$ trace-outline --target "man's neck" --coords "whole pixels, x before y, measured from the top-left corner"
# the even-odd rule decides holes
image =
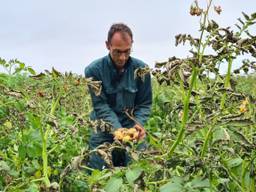
[[[123,68],[119,68],[121,69],[117,68],[118,73],[120,73],[124,72],[125,69]]]

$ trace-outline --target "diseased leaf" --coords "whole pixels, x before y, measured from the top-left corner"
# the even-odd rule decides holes
[[[246,20],[249,20],[250,18],[246,13],[242,12],[242,13]]]
[[[240,17],[239,19],[238,17],[238,21],[243,25],[245,24]]]
[[[256,19],[256,12],[254,13],[251,14],[252,19]]]

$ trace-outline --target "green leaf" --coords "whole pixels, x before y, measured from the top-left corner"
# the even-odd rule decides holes
[[[173,177],[171,181],[160,187],[160,192],[178,192],[182,191],[183,180],[179,177]]]
[[[5,127],[9,129],[11,129],[13,127],[11,122],[10,121],[6,121],[4,124]]]
[[[18,150],[19,154],[19,156],[23,161],[25,159],[26,155],[26,146],[22,145],[20,145]]]
[[[227,166],[231,168],[239,166],[243,161],[243,158],[242,160],[239,156],[238,158],[232,159],[227,161]]]
[[[39,192],[39,190],[38,186],[34,183],[32,183],[29,187],[29,188],[24,191],[26,192]]]
[[[92,176],[89,176],[87,180],[89,185],[93,185],[94,184],[98,181],[99,181],[103,174],[103,172],[97,169],[93,170],[93,171],[91,175]]]
[[[19,176],[19,172],[12,169],[12,170],[9,171],[8,174],[14,177],[18,177]]]
[[[131,171],[131,169],[126,172],[126,176],[127,180],[130,185],[133,185],[135,180],[140,176],[143,170],[140,168],[137,168],[133,169]]]
[[[180,192],[182,189],[182,185],[179,183],[173,183],[173,181],[170,182],[166,184],[161,187],[160,188],[160,192]]]
[[[22,71],[22,68],[15,68],[15,70],[13,74],[16,74]]]
[[[25,64],[23,63],[19,63],[19,67],[20,69],[24,69],[25,68]]]
[[[35,75],[36,75],[36,74],[35,70],[30,67],[28,67],[27,70],[28,70],[30,74]]]
[[[62,74],[53,67],[52,68],[52,77],[60,77],[61,75]]]
[[[215,131],[213,133],[213,143],[217,142],[218,141],[228,141],[230,140],[230,136],[225,128],[217,128],[219,129],[215,129]]]
[[[250,146],[251,145],[252,145],[248,139],[241,133],[238,131],[234,129],[230,129],[229,130],[233,132],[231,133],[235,133],[234,134],[238,139],[238,141],[242,143]]]
[[[106,192],[119,192],[122,185],[123,185],[123,181],[122,178],[112,177],[107,183],[104,189],[105,189]]]
[[[4,161],[0,161],[0,172],[8,172],[6,173],[14,177],[18,177],[19,173],[16,171],[11,169],[8,164]]]
[[[8,171],[6,172],[10,171],[10,167],[9,166],[5,161],[0,161],[0,171]]]
[[[193,188],[206,188],[210,187],[210,184],[208,179],[203,180],[200,178],[196,178],[192,180],[191,185]]]
[[[33,115],[35,114],[29,113],[28,112],[28,117],[29,121],[34,129],[37,129],[41,127],[41,121],[40,117]]]
[[[0,58],[0,65],[5,65],[6,63],[6,61],[4,59]]]
[[[28,156],[32,158],[39,157],[41,156],[42,150],[41,145],[38,143],[32,143],[28,145],[27,148],[27,152]]]

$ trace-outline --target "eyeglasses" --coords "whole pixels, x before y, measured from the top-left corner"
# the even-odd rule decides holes
[[[125,50],[123,51],[116,49],[115,48],[112,52],[113,55],[119,57],[117,56],[121,56],[123,53],[126,57],[129,56],[132,50],[130,49]]]

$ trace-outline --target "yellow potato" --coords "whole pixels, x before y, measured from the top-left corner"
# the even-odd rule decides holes
[[[114,139],[121,140],[122,140],[124,136],[122,132],[118,131],[114,133]]]
[[[132,135],[138,131],[134,128],[131,128],[127,130],[127,133],[131,135]]]
[[[118,129],[113,133],[114,137],[114,139],[121,140],[122,140],[125,135],[126,135],[127,129],[125,128],[120,128]]]
[[[246,106],[242,104],[241,106],[240,104],[240,112],[243,113],[247,111],[247,110]]]
[[[249,104],[249,101],[247,97],[246,99],[242,101],[242,105],[246,105]]]
[[[116,140],[118,140],[124,143],[128,142],[129,141],[136,140],[138,138],[139,134],[139,132],[134,128],[120,128],[113,133],[115,141]]]
[[[125,143],[130,141],[131,139],[132,138],[128,135],[127,135],[123,137],[122,141]]]

